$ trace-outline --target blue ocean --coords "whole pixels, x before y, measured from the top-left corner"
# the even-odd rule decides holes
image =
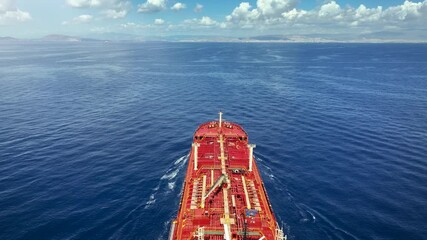
[[[0,239],[10,240],[81,239],[166,239],[171,221],[176,216],[193,134],[199,124],[218,118],[218,112],[222,111],[226,120],[241,124],[248,133],[250,142],[257,144],[255,155],[277,219],[291,240],[378,240],[393,239],[420,240],[427,239],[427,44],[251,43],[94,43],[22,42],[0,42]]]

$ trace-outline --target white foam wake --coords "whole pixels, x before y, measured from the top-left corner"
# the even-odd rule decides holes
[[[177,177],[181,169],[183,168],[189,157],[189,153],[185,155],[180,157],[176,160],[174,162],[172,166],[166,171],[164,175],[160,178],[156,187],[152,189],[152,192],[149,198],[145,204],[145,209],[149,208],[156,203],[156,201],[158,193],[160,193],[164,195],[168,194],[173,190],[174,190],[176,185]]]
[[[169,173],[168,172],[161,177],[161,180],[167,179],[170,180],[174,179],[176,177],[180,170],[178,167],[177,169],[176,169]]]

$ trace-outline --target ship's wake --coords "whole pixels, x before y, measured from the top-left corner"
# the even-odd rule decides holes
[[[187,154],[183,156],[174,161],[173,165],[170,166],[159,180],[157,186],[153,188],[148,200],[147,200],[145,204],[144,209],[147,209],[151,207],[155,204],[157,197],[158,194],[160,193],[164,194],[168,194],[172,192],[175,188],[178,174],[180,170],[184,168],[185,164],[188,160],[189,156],[189,154]]]
[[[187,155],[182,156],[175,161],[163,175],[159,180],[158,185],[154,188],[152,193],[144,208],[147,209],[152,208],[155,203],[157,198],[161,195],[163,195],[159,197],[163,198],[172,193],[176,193],[178,191],[175,187],[178,180],[179,172],[185,167],[187,162],[189,158],[189,154],[185,154]],[[170,217],[163,225],[163,229],[158,239],[164,239],[168,232],[170,223],[171,222],[173,213],[171,212]],[[178,199],[181,193],[182,192],[177,193]]]
[[[144,209],[144,212],[148,211],[153,213],[154,215],[159,213],[154,213],[159,207],[155,205],[163,204],[164,199],[171,198],[170,194],[171,194],[177,191],[174,187],[176,183],[179,173],[184,167],[189,158],[189,154],[185,155],[180,157],[173,162],[164,173],[157,181],[157,185],[152,189],[148,199],[129,212],[125,218],[121,224],[120,222],[121,227],[113,234],[112,239],[118,239],[122,238],[129,232],[135,231],[142,226],[138,225],[133,225],[134,221],[130,221],[129,219],[142,218],[140,209]],[[160,239],[164,239],[163,238],[167,232],[170,221],[164,223],[162,234]],[[153,215],[148,217],[155,217]]]

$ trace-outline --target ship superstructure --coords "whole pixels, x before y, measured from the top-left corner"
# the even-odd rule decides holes
[[[169,240],[179,239],[218,240],[252,240],[256,239],[275,240],[282,240],[287,238],[276,221],[262,180],[253,155],[254,144],[248,144],[248,135],[238,124],[222,120],[222,113],[220,113],[219,120],[205,123],[199,126],[195,132],[182,194],[182,197],[177,217],[172,223],[169,235]]]

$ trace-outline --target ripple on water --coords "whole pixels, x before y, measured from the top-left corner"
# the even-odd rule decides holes
[[[423,239],[427,232],[423,224],[427,221],[425,208],[427,159],[427,112],[426,57],[427,44],[269,44],[203,43],[89,43],[69,44],[27,43],[0,45],[0,215],[0,239],[165,239],[171,221],[176,215],[193,133],[200,123],[214,119],[219,110],[223,110],[225,119],[240,123],[248,132],[251,141],[257,144],[255,155],[276,216],[283,225],[291,239]]]

